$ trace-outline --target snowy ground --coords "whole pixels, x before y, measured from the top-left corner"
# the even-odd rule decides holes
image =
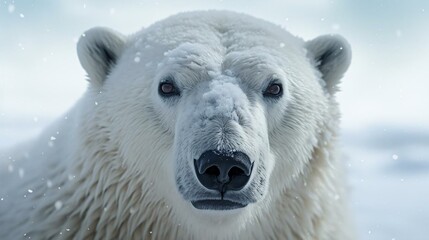
[[[371,128],[360,129],[360,131],[351,133],[346,131],[343,135],[343,151],[349,163],[349,180],[352,191],[352,203],[358,228],[360,239],[389,240],[427,240],[429,235],[429,131],[421,131],[421,129],[376,126]]]
[[[352,196],[351,205],[354,211],[360,239],[369,240],[429,240],[429,113],[428,109],[429,69],[429,1],[373,0],[351,1],[323,0],[307,1],[285,0],[231,0],[172,0],[88,1],[84,0],[68,1],[25,1],[5,0],[0,2],[0,149],[33,137],[55,118],[72,106],[85,89],[84,73],[77,60],[75,45],[81,33],[94,26],[108,26],[124,33],[130,33],[174,13],[198,9],[225,9],[247,13],[274,22],[306,40],[328,33],[340,34],[350,41],[353,51],[352,64],[341,85],[342,91],[338,97],[343,115],[343,136],[341,142],[345,160],[349,167],[349,179]]]

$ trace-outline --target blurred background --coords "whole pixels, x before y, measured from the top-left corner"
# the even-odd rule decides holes
[[[342,111],[342,134],[340,143],[349,174],[348,180],[351,191],[351,205],[356,222],[359,239],[400,240],[429,240],[429,30],[429,1],[423,0],[408,1],[394,0],[317,0],[311,1],[289,0],[192,0],[88,1],[80,0],[68,1],[26,0],[19,1],[1,0],[0,5],[0,148],[6,148],[37,135],[42,129],[72,106],[86,89],[85,74],[78,61],[75,46],[80,34],[93,26],[108,26],[126,34],[132,33],[174,13],[192,10],[225,9],[246,13],[270,21],[307,40],[329,33],[342,34],[354,48],[352,64],[341,85],[342,92],[337,95]]]

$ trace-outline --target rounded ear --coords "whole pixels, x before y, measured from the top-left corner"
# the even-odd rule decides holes
[[[319,70],[322,75],[322,78],[326,84],[326,88],[329,93],[333,94],[338,91],[338,84],[351,63],[351,48],[348,42],[342,37],[338,35],[324,35],[314,39],[310,41],[306,42],[306,47],[308,51],[308,56],[313,63],[315,67]]]
[[[116,63],[124,48],[126,38],[122,34],[107,28],[97,27],[89,30],[82,34],[77,44],[77,52],[80,63],[87,73],[90,81],[93,84],[101,86],[103,83],[106,77],[110,72],[112,68]]]

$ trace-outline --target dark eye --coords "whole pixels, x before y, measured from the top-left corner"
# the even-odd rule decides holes
[[[283,91],[282,85],[278,83],[271,83],[266,89],[263,94],[265,98],[266,97],[275,97],[273,98],[280,97],[282,95]]]
[[[172,79],[167,79],[166,81],[162,82],[159,84],[159,88],[158,90],[160,95],[164,97],[176,96],[179,95],[179,92],[171,80]]]

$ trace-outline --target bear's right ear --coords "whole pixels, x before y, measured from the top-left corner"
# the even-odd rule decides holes
[[[85,32],[80,38],[77,44],[77,52],[80,63],[87,73],[91,83],[100,86],[102,85],[107,75],[110,73],[111,69],[116,63],[124,48],[126,38],[121,34],[108,28],[96,27]]]

